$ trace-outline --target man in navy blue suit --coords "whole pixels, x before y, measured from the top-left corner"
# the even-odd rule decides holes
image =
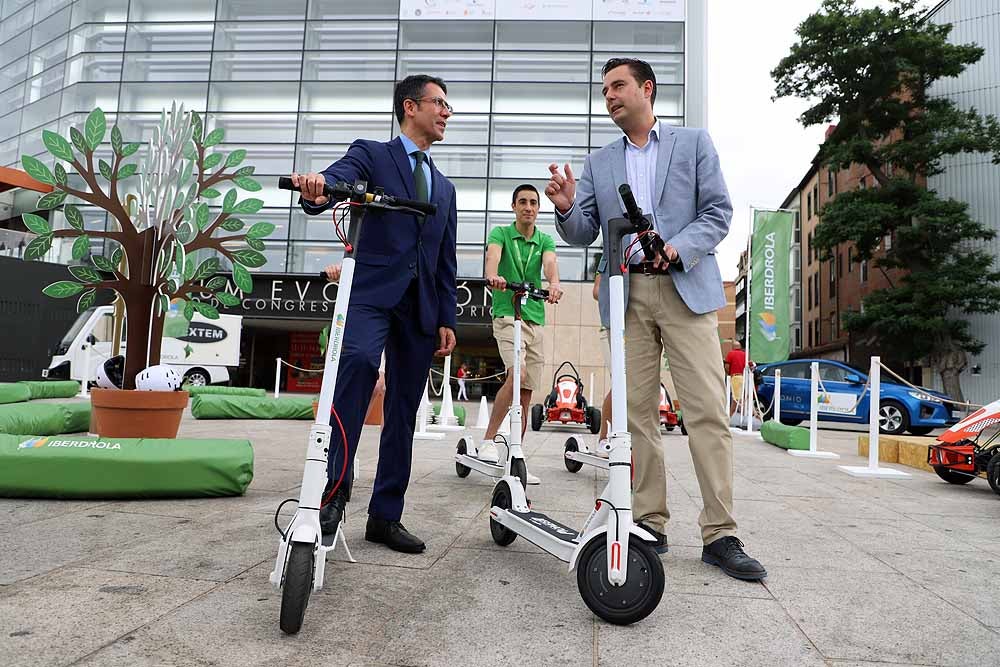
[[[432,143],[442,140],[452,109],[446,99],[447,89],[442,79],[416,74],[397,83],[394,92],[394,112],[401,128],[400,136],[386,143],[359,139],[353,143],[345,155],[320,174],[292,174],[292,182],[301,189],[300,205],[313,216],[327,210],[333,204],[323,194],[324,183],[367,181],[369,191],[380,185],[387,194],[436,203],[438,212],[431,217],[399,212],[372,211],[367,214],[355,254],[356,266],[334,400],[349,445],[347,471],[340,486],[320,511],[324,536],[334,535],[350,498],[353,460],[384,349],[387,388],[378,462],[365,538],[402,552],[420,553],[426,545],[400,524],[411,467],[412,442],[417,410],[433,355],[448,356],[455,346],[456,310],[456,194],[454,185],[437,170],[428,152]],[[326,497],[343,470],[345,450],[337,423],[333,421]]]

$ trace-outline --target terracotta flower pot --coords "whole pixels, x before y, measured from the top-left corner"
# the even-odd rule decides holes
[[[90,393],[93,411],[91,429],[102,437],[144,438],[176,438],[183,411],[188,404],[189,394],[185,391],[134,391],[93,388]]]
[[[382,425],[383,421],[383,410],[384,392],[376,392],[373,393],[364,421],[364,425]],[[312,404],[314,418],[318,411],[318,400],[314,400]]]

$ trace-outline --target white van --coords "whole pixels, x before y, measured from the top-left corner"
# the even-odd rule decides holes
[[[172,365],[184,378],[185,384],[202,385],[228,382],[230,378],[228,367],[238,367],[239,361],[242,316],[222,315],[216,320],[209,320],[196,313],[189,323],[174,310],[167,314],[161,348],[161,363]],[[74,323],[61,342],[47,369],[42,369],[43,378],[84,380],[95,381],[97,367],[112,356],[113,306],[100,306],[83,311]],[[119,354],[125,354],[125,342],[123,338]]]

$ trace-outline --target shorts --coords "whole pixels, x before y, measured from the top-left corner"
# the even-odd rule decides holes
[[[742,395],[743,391],[743,374],[739,375],[734,375],[730,376],[731,389],[733,400],[737,402],[742,401],[743,397]]]
[[[542,388],[542,374],[544,363],[543,351],[544,341],[544,326],[522,320],[521,335],[521,352],[522,376],[525,378],[521,385],[523,389],[537,390]],[[511,316],[507,316],[493,319],[493,326],[494,336],[497,342],[499,352],[505,368],[512,368],[514,364],[513,349],[514,325],[515,319]]]

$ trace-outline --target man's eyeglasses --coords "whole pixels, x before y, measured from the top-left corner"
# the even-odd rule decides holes
[[[418,104],[423,101],[428,101],[433,103],[440,109],[446,110],[450,115],[455,113],[453,108],[447,101],[440,97],[434,96],[436,97],[424,98],[408,98],[410,99]]]

